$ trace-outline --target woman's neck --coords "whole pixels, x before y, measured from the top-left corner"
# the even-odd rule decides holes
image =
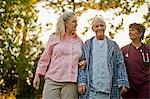
[[[66,32],[65,30],[66,34],[66,35],[70,36],[70,35],[72,31],[71,30],[66,28]]]
[[[76,35],[75,31],[66,30],[66,36],[71,37]]]
[[[140,41],[132,41],[132,45],[136,47],[137,48],[139,48],[142,44],[142,42]]]

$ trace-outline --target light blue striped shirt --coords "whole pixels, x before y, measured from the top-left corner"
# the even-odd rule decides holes
[[[99,91],[107,93],[110,93],[110,82],[111,80],[108,68],[107,57],[107,42],[106,38],[103,40],[96,40],[96,38],[94,38],[93,41],[93,48],[92,53],[93,57],[92,72],[92,79],[91,84],[92,88],[91,90],[95,91]]]

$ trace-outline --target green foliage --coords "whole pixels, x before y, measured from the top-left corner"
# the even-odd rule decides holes
[[[144,43],[150,45],[150,34],[146,36],[144,40]]]
[[[30,94],[25,94],[27,90],[24,90],[31,86],[30,90],[33,91],[32,84],[33,75],[35,68],[36,63],[37,65],[37,61],[39,58],[39,56],[42,52],[42,42],[38,40],[39,33],[41,32],[41,26],[36,23],[37,21],[37,12],[34,8],[33,4],[34,4],[33,0],[7,0],[3,1],[0,1],[0,72],[0,81],[5,81],[1,83],[0,84],[0,93],[4,93],[12,90],[9,89],[12,89],[15,84],[17,84],[18,92],[18,97],[29,97],[29,95]]]
[[[135,11],[133,10],[131,10],[135,7],[136,8],[143,4],[146,1],[144,0],[136,0],[132,1],[122,0],[98,0],[100,1],[94,0],[88,0],[84,1],[80,0],[81,1],[71,0],[49,0],[46,5],[46,7],[49,7],[55,9],[56,12],[63,12],[67,10],[72,10],[76,12],[80,15],[81,14],[85,11],[89,9],[101,10],[105,10],[105,11],[116,8],[123,8],[119,10],[121,11],[119,12],[117,13],[119,14],[130,14],[130,13]]]
[[[122,18],[117,26],[112,23],[111,21],[116,19],[113,19],[118,16],[125,15],[130,15],[132,13],[137,12],[138,8],[142,5],[144,4],[148,4],[148,1],[146,0],[87,0],[85,1],[81,0],[78,1],[74,0],[50,0],[45,4],[45,8],[49,9],[53,9],[55,12],[56,13],[60,14],[65,11],[72,11],[76,12],[79,17],[83,13],[90,9],[93,9],[98,11],[103,10],[101,11],[106,11],[114,9],[116,9],[118,10],[113,12],[115,12],[114,15],[115,15],[114,18],[110,19],[112,20],[108,22],[111,26],[111,30],[109,30],[109,34],[112,39],[113,39],[115,34],[119,32],[119,31],[125,29],[123,28],[124,22],[123,16]],[[146,15],[142,16],[146,19],[145,20],[143,23],[148,27],[147,25],[149,21],[147,21],[149,16],[147,13]],[[85,32],[91,27],[84,27],[85,29],[86,30],[82,33],[80,34],[85,34]]]

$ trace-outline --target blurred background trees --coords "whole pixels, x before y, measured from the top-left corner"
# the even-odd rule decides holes
[[[124,18],[123,16],[120,22],[116,27],[113,22],[114,22],[115,18],[116,17],[118,16],[129,15],[138,11],[138,8],[142,6],[140,5],[146,4],[148,6],[149,12],[144,15],[143,14],[143,19],[144,19],[143,23],[146,27],[150,27],[150,2],[147,0],[46,0],[45,5],[44,7],[48,9],[52,9],[56,12],[55,13],[61,14],[62,12],[72,10],[70,11],[75,11],[79,16],[86,12],[90,9],[95,9],[93,10],[99,11],[101,10],[106,12],[106,11],[110,10],[114,10],[115,9],[114,13],[114,17],[110,20],[109,19],[109,23],[111,26],[111,30],[109,32],[109,37],[113,39],[115,34],[118,33],[119,30],[123,30],[123,25],[125,22],[124,23]],[[85,32],[82,33],[85,34],[89,28],[85,27]]]
[[[0,3],[0,95],[4,95],[8,93],[14,91],[12,90],[17,89],[16,93],[16,97],[19,98],[31,98],[35,97],[35,94],[33,94],[35,91],[32,86],[32,82],[35,71],[35,68],[37,64],[37,62],[42,52],[44,47],[42,43],[39,39],[39,37],[42,28],[40,24],[37,23],[38,15],[37,17],[38,12],[36,9],[37,4],[43,2],[42,0],[5,0],[1,0]],[[81,14],[85,12],[89,9],[100,10],[107,11],[113,9],[117,9],[117,10],[114,17],[122,15],[129,15],[132,13],[136,12],[139,7],[144,4],[147,4],[149,8],[149,4],[148,0],[94,0],[47,0],[43,1],[45,2],[43,7],[47,9],[52,9],[59,15],[63,13],[65,11],[71,10],[76,12],[78,16],[83,15]],[[109,32],[109,36],[114,39],[114,36],[119,30],[123,28],[124,20],[123,18],[122,21],[117,25],[119,26],[114,26],[112,22],[108,22],[111,26],[112,30],[110,31]],[[148,33],[149,31],[150,23],[150,12],[149,12],[143,16],[144,21],[143,23],[148,29]],[[145,39],[146,43],[150,44],[150,35],[149,33]],[[85,34],[89,28],[85,27],[86,28],[84,32],[81,34]],[[51,23],[47,26],[51,27],[53,23]]]
[[[34,8],[34,2],[29,0],[7,0],[3,1],[1,0],[0,3],[0,83],[0,90],[1,94],[5,94],[8,93],[14,89],[17,89],[16,97],[21,98],[25,97],[29,97],[33,95],[33,90],[32,83],[33,73],[35,69],[35,67],[34,67],[37,63],[39,56],[42,51],[43,45],[42,47],[42,42],[38,40],[39,33],[41,32],[41,27],[37,23],[37,12]]]

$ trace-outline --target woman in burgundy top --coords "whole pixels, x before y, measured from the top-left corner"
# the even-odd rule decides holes
[[[142,24],[132,23],[134,24],[130,24],[129,29],[129,36],[132,41],[131,44],[124,46],[122,49],[128,74],[129,81],[130,87],[126,93],[122,95],[124,99],[149,99],[150,97],[150,46],[142,43],[143,38],[144,36],[145,28]]]

